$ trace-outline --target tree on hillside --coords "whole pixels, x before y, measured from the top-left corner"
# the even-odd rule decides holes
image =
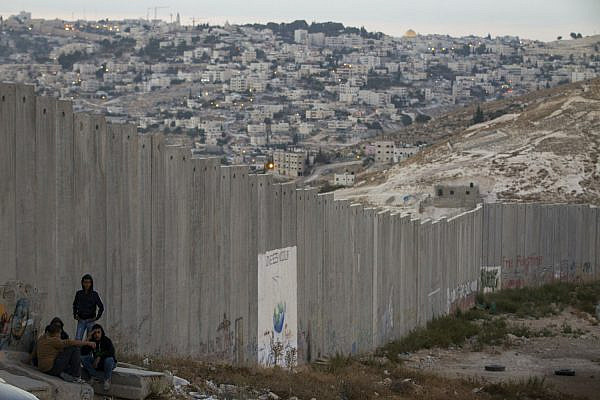
[[[331,158],[329,154],[328,153],[324,153],[320,147],[319,150],[319,151],[315,157],[315,163],[318,163],[327,164],[331,163]]]
[[[401,121],[404,126],[407,126],[413,123],[412,119],[409,115],[403,114],[401,114]]]
[[[425,123],[432,119],[431,118],[429,115],[423,114],[418,114],[415,119],[415,122],[420,123]]]
[[[557,36],[557,40],[560,40],[558,41],[562,40],[562,36]]]
[[[484,121],[484,115],[479,105],[478,105],[473,117],[472,122],[473,120],[473,124],[475,124],[480,123]]]
[[[80,51],[76,51],[69,54],[61,54],[58,58],[58,63],[62,66],[63,70],[67,71],[71,70],[74,64],[83,60],[87,58],[86,54]]]

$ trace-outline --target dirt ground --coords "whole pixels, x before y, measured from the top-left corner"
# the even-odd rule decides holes
[[[595,399],[600,398],[600,326],[597,321],[586,314],[569,309],[556,316],[537,319],[523,319],[509,316],[508,322],[525,325],[533,331],[544,331],[549,337],[534,337],[528,338],[511,336],[509,343],[501,346],[489,346],[480,351],[474,351],[472,346],[464,346],[463,348],[422,350],[407,356],[405,367],[450,378],[479,379],[490,382],[527,380],[530,376],[542,378],[556,390],[568,394]],[[502,372],[486,372],[484,367],[491,364],[500,364],[507,368]],[[556,376],[554,371],[560,369],[575,369],[575,376]]]
[[[319,363],[299,367],[292,372],[276,369],[234,367],[223,364],[188,360],[154,361],[153,369],[169,371],[190,381],[190,385],[154,398],[171,400],[198,398],[207,400],[228,399],[291,400],[306,399],[326,400],[331,399],[421,399],[438,400],[454,398],[463,400],[528,399],[562,400],[573,399],[600,399],[600,326],[597,319],[587,314],[569,308],[557,315],[536,319],[503,315],[509,324],[528,327],[522,332],[529,332],[529,338],[510,335],[503,345],[481,347],[474,338],[461,347],[437,348],[402,355],[400,363],[393,363],[385,357],[371,355],[355,358],[335,358],[320,366]],[[497,383],[518,385],[501,393],[493,392],[490,386]],[[502,372],[487,372],[484,367],[491,364],[500,364],[507,368]],[[557,376],[553,372],[559,369],[574,369],[576,376]],[[540,386],[531,385],[532,377]]]

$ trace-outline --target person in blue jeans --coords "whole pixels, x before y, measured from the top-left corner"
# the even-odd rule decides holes
[[[73,317],[78,321],[75,338],[78,340],[82,340],[85,335],[90,332],[92,327],[101,317],[104,310],[104,306],[98,294],[93,287],[93,279],[91,275],[87,274],[83,276],[81,281],[82,289],[77,291],[75,297],[73,304]]]
[[[92,328],[89,336],[88,341],[95,343],[95,348],[89,347],[82,348],[82,355],[81,360],[82,364],[91,377],[101,381],[103,385],[104,392],[110,390],[110,382],[113,371],[117,364],[114,345],[110,339],[106,335],[101,325],[95,324]]]

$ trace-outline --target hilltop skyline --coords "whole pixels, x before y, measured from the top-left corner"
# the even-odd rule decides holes
[[[155,6],[166,6],[157,9],[157,17],[168,21],[180,12],[182,24],[201,23],[222,24],[226,21],[237,24],[276,22],[288,22],[299,19],[308,21],[337,21],[352,26],[362,26],[371,31],[379,31],[394,36],[401,36],[408,28],[424,34],[448,34],[452,36],[466,36],[470,34],[484,36],[489,33],[493,36],[511,35],[547,41],[554,40],[558,36],[568,37],[569,32],[581,32],[584,36],[600,34],[600,2],[592,0],[558,1],[544,1],[536,0],[525,2],[510,0],[500,2],[478,2],[471,0],[460,0],[441,4],[433,0],[424,0],[417,2],[392,2],[388,0],[376,0],[368,2],[363,0],[349,1],[333,0],[325,4],[314,0],[308,0],[301,4],[263,0],[254,1],[250,4],[239,0],[209,1],[200,6],[190,0],[171,1],[169,6],[146,0],[133,4],[108,0],[102,3],[82,7],[81,2],[72,0],[63,0],[41,5],[35,0],[24,0],[18,4],[0,6],[0,15],[7,16],[23,10],[31,12],[34,18],[85,19],[116,19],[153,17]]]

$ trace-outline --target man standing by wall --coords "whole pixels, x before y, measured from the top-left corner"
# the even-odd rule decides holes
[[[82,340],[86,333],[90,332],[92,327],[96,321],[100,319],[104,311],[104,307],[99,295],[93,288],[93,279],[91,275],[87,274],[83,276],[81,281],[82,289],[77,291],[73,304],[73,312],[74,318],[78,321],[77,325],[76,336],[76,340]]]

